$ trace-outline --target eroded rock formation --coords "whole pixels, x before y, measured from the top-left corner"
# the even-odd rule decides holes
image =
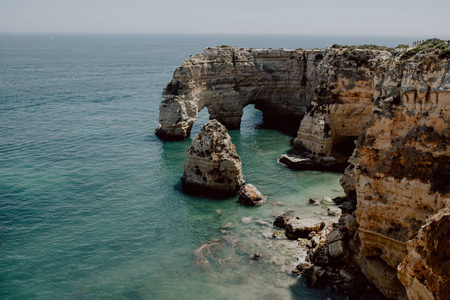
[[[206,106],[212,118],[217,119],[229,128],[238,128],[243,107],[251,103],[263,112],[265,121],[269,120],[299,125],[294,147],[294,155],[279,159],[295,167],[299,164],[310,168],[317,164],[326,167],[340,164],[347,159],[352,150],[353,140],[359,136],[352,156],[341,182],[347,196],[357,202],[355,214],[348,213],[356,207],[343,207],[343,237],[327,244],[327,257],[345,257],[344,261],[351,262],[375,286],[388,298],[443,299],[448,298],[449,251],[450,159],[450,67],[448,59],[432,53],[403,57],[384,51],[358,50],[350,55],[343,49],[307,50],[261,50],[227,47],[206,49],[203,54],[194,56],[187,60],[175,71],[174,78],[165,88],[160,109],[160,125],[156,132],[162,139],[181,139],[187,137],[199,111]],[[352,276],[347,269],[338,276],[344,281]],[[195,168],[187,171],[195,174]],[[205,180],[197,175],[200,182]]]
[[[253,206],[260,205],[266,202],[267,198],[254,186],[251,184],[247,184],[243,186],[239,192],[238,198],[238,202],[245,205],[249,206]]]
[[[211,119],[216,119],[229,129],[239,128],[244,106],[255,103],[255,107],[263,112],[265,122],[296,130],[308,107],[316,103],[335,104],[329,107],[331,114],[330,124],[338,126],[333,132],[337,143],[341,137],[346,137],[349,133],[356,137],[370,113],[370,105],[373,89],[373,76],[369,68],[373,61],[389,57],[391,53],[384,51],[361,50],[368,54],[368,60],[361,63],[348,58],[342,49],[303,50],[267,49],[248,49],[232,47],[205,48],[204,53],[192,56],[176,69],[172,79],[165,88],[163,94],[164,99],[160,105],[159,125],[156,132],[163,140],[183,139],[188,136],[200,110],[207,108]],[[348,119],[359,111],[360,122]]]
[[[181,178],[183,185],[183,190],[190,193],[201,194],[207,194],[218,197],[226,197],[237,193],[244,183],[240,158],[236,151],[226,128],[216,120],[211,120],[202,126],[201,131],[194,139],[191,146],[188,151],[188,160],[185,165],[183,177]]]
[[[352,164],[342,179],[347,194],[356,194],[357,200],[356,218],[359,224],[358,238],[361,243],[358,259],[359,264],[367,278],[380,288],[387,297],[398,298],[402,291],[396,280],[383,281],[379,278],[400,278],[406,290],[408,297],[412,299],[443,299],[448,296],[448,255],[450,251],[448,226],[444,225],[450,202],[450,149],[449,145],[450,123],[450,66],[448,60],[440,60],[434,55],[419,55],[408,60],[391,60],[379,65],[380,70],[375,77],[374,111],[357,142],[357,147],[350,160]],[[440,226],[439,230],[431,230],[430,223]],[[433,243],[439,242],[439,250]]]

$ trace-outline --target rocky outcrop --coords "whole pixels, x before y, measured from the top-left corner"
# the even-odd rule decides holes
[[[450,151],[449,143],[450,125],[450,66],[448,60],[439,60],[434,55],[419,55],[408,60],[395,59],[380,65],[380,71],[375,76],[374,111],[357,142],[357,147],[351,159],[352,165],[342,181],[347,193],[356,192],[357,202],[356,216],[360,227],[358,237],[361,242],[359,253],[359,264],[370,281],[375,284],[380,281],[378,274],[390,274],[401,279],[409,298],[416,299],[441,299],[447,295],[448,278],[444,270],[436,265],[444,262],[439,257],[448,250],[448,245],[437,250],[429,241],[427,235],[433,236],[430,223],[441,227],[437,230],[442,234],[434,235],[435,240],[448,241],[450,233],[445,229],[443,213],[450,204]],[[397,286],[385,283],[382,290],[386,296],[395,298]],[[434,248],[436,256],[430,253]]]
[[[218,197],[226,197],[237,193],[244,183],[240,158],[236,151],[226,128],[216,120],[211,120],[202,126],[201,131],[194,139],[191,146],[188,151],[188,160],[185,165],[182,179],[183,190],[189,193],[202,194],[207,194]]]
[[[356,137],[356,146],[341,182],[348,198],[356,201],[356,210],[353,216],[354,202],[341,203],[342,217],[348,219],[340,230],[343,235],[342,239],[327,243],[325,256],[330,261],[337,257],[352,264],[388,298],[401,298],[407,295],[412,299],[444,299],[448,294],[448,208],[450,204],[450,117],[450,66],[448,58],[432,53],[409,56],[384,51],[336,49],[312,50],[261,50],[230,47],[207,48],[203,54],[192,56],[176,70],[173,79],[165,88],[160,109],[160,124],[156,132],[162,139],[181,139],[187,137],[199,111],[206,107],[211,117],[217,119],[229,128],[239,128],[243,107],[251,103],[263,112],[265,121],[272,121],[298,128],[293,153],[282,157],[279,161],[294,168],[342,167],[353,150]],[[331,274],[345,281],[353,276],[349,270]],[[316,279],[328,271],[317,267],[311,269]],[[293,225],[286,234],[295,238]],[[297,226],[298,221],[294,219],[288,222]]]
[[[266,198],[256,187],[251,184],[247,184],[239,191],[238,202],[245,205],[250,206],[260,205],[266,202]]]
[[[398,268],[399,278],[407,290],[408,298],[412,300],[427,299],[436,299],[443,300],[450,296],[450,208],[447,207],[437,213],[427,220],[418,233],[416,237],[407,243],[407,254],[401,264]]]
[[[276,216],[276,217],[273,223],[274,226],[280,228],[286,228],[286,227],[288,223],[291,220],[292,216],[288,213],[290,212],[285,212]]]
[[[290,239],[295,240],[299,238],[307,238],[310,233],[314,231],[314,232],[318,232],[322,230],[325,226],[325,222],[312,219],[299,219],[295,218],[288,221],[285,228],[285,235]]]
[[[232,47],[205,48],[204,53],[192,56],[176,69],[172,79],[165,88],[163,94],[164,99],[160,105],[159,125],[155,132],[164,140],[183,139],[188,136],[199,111],[207,107],[211,119],[216,119],[229,129],[239,128],[244,106],[252,104],[263,113],[265,123],[274,124],[279,127],[288,127],[292,132],[296,131],[307,108],[313,104],[334,104],[329,107],[331,114],[330,124],[337,127],[333,131],[333,140],[339,141],[350,134],[356,137],[370,113],[370,105],[373,89],[373,77],[369,69],[372,62],[390,56],[390,52],[382,51],[363,50],[368,59],[362,63],[351,58],[341,49],[298,50],[272,49],[248,49]],[[348,120],[358,112],[359,120]]]

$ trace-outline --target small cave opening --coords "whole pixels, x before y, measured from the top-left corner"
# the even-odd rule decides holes
[[[354,149],[356,148],[355,143],[358,137],[356,136],[351,136],[347,137],[340,137],[334,140],[334,141],[332,149],[332,156],[336,158],[337,160],[342,161],[347,161],[353,153]]]
[[[257,110],[261,112],[262,117],[261,122],[258,126],[258,128],[262,128],[278,130],[287,135],[294,137],[297,135],[298,129],[300,125],[301,120],[303,116],[293,115],[287,114],[285,113],[281,114],[275,110],[260,104],[252,105]]]

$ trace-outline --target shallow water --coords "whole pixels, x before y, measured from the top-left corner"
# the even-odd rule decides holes
[[[179,142],[162,143],[153,133],[158,123],[158,108],[163,88],[177,66],[191,54],[201,52],[204,47],[225,44],[260,47],[324,47],[330,42],[321,38],[304,38],[276,37],[269,42],[263,37],[128,36],[56,35],[51,39],[46,35],[0,35],[0,273],[0,299],[93,299],[321,299],[326,296],[340,298],[329,291],[309,289],[288,274],[297,258],[305,255],[293,242],[270,239],[273,227],[254,224],[258,220],[271,223],[275,214],[292,209],[296,215],[327,218],[324,207],[312,208],[306,204],[307,198],[343,195],[338,183],[339,174],[318,172],[294,172],[277,163],[277,158],[291,148],[291,137],[274,130],[258,129],[262,121],[261,113],[252,107],[246,107],[241,130],[229,131],[242,161],[245,179],[259,188],[270,200],[261,207],[242,207],[232,198],[221,201],[184,195],[179,187],[190,139]],[[194,135],[209,116],[203,110],[193,130]],[[256,261],[249,259],[254,252],[262,253],[263,259]],[[248,224],[241,221],[244,216],[253,218]]]

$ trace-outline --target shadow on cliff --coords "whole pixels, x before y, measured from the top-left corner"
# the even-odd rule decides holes
[[[307,286],[305,280],[300,277],[294,285],[290,286],[290,290],[292,295],[292,299],[297,300],[313,299],[315,300],[330,299],[329,297],[331,289],[328,287],[320,289],[316,288],[311,288]],[[348,299],[347,295],[343,293],[337,292],[333,292],[334,294],[331,299],[335,300],[341,300]]]
[[[325,299],[330,298],[329,296],[331,289],[329,286],[322,288],[318,288],[308,287],[304,279],[300,277],[295,284],[290,287],[290,290],[292,294],[292,299],[296,300],[313,299]],[[363,293],[356,295],[348,295],[344,293],[337,291],[333,291],[334,295],[331,299],[336,300],[346,299],[353,300],[387,300],[387,298],[377,290],[373,288]]]

